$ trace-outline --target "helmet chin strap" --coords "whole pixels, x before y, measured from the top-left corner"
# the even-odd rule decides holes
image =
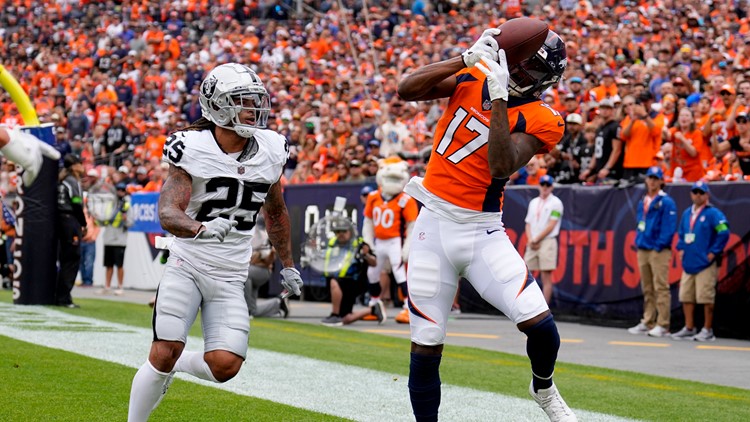
[[[243,138],[250,138],[254,135],[258,128],[249,125],[239,124],[231,126],[222,125],[216,124],[216,126],[226,129],[234,131],[237,135]]]
[[[254,127],[249,125],[241,124],[236,124],[233,128],[236,133],[241,137],[246,138],[250,138],[254,135],[257,130],[258,129]]]

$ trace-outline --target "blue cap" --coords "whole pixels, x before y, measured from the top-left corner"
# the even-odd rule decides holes
[[[662,169],[658,166],[653,166],[648,169],[646,173],[646,177],[655,177],[659,179],[663,179],[663,173]]]
[[[687,106],[689,107],[699,102],[701,98],[701,94],[696,92],[689,95],[686,99]]]
[[[554,179],[552,176],[544,174],[539,180],[540,185],[541,184],[546,183],[552,185],[554,184]]]
[[[709,188],[708,183],[702,180],[700,180],[695,182],[692,186],[691,190],[699,190],[705,193],[709,193],[710,192]]]
[[[581,78],[576,76],[577,77],[571,77],[569,80],[570,83],[582,83],[582,79]]]
[[[380,147],[380,141],[373,139],[368,142],[368,145],[371,147]]]

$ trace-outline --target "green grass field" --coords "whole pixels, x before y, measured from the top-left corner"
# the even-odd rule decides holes
[[[24,342],[0,336],[0,420],[17,421],[108,421],[125,419],[130,383],[135,370],[128,367]],[[566,401],[576,408],[636,419],[659,421],[750,421],[750,391],[746,390],[621,371],[559,363],[556,372],[556,381],[563,388]],[[273,319],[255,319],[252,325],[250,347],[408,376],[409,340]],[[172,386],[169,396],[154,414],[154,419],[176,421],[199,420],[225,421],[248,420],[338,420],[334,417],[178,380]],[[441,371],[441,382],[525,399],[529,378],[527,357],[464,347],[453,346],[444,356]],[[142,305],[98,300],[79,300],[83,308],[64,312],[76,315],[143,328],[150,328],[151,310]],[[0,302],[11,303],[10,293],[4,290],[0,295]],[[200,336],[200,327],[196,323],[190,335]]]

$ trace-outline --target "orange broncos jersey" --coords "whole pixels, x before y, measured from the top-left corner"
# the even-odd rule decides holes
[[[417,201],[407,194],[403,192],[386,202],[381,193],[381,188],[368,195],[364,211],[364,216],[373,220],[374,236],[377,239],[388,239],[398,237],[402,237],[406,228],[405,223],[412,222],[416,220],[418,213]]]
[[[491,104],[485,76],[478,68],[463,69],[456,74],[457,85],[445,111],[438,122],[435,132],[433,148],[422,185],[433,194],[459,207],[482,212],[501,212],[504,186],[509,179],[493,179],[490,174],[487,148],[491,111]],[[511,133],[521,132],[534,136],[545,144],[537,153],[549,152],[561,139],[566,126],[561,115],[547,104],[535,98],[511,97],[508,102],[508,116]]]

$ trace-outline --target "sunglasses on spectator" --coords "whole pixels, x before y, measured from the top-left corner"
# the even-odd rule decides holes
[[[748,123],[748,119],[744,118],[739,118],[735,119],[735,122],[739,124],[746,124]]]
[[[703,195],[706,193],[701,190],[695,189],[690,191],[692,192],[690,193],[697,195]]]
[[[720,95],[725,96],[731,96],[732,94],[731,92],[727,91],[722,91],[721,90]]]
[[[553,185],[549,183],[544,182],[546,183],[540,183],[540,186],[545,187],[550,187]]]

